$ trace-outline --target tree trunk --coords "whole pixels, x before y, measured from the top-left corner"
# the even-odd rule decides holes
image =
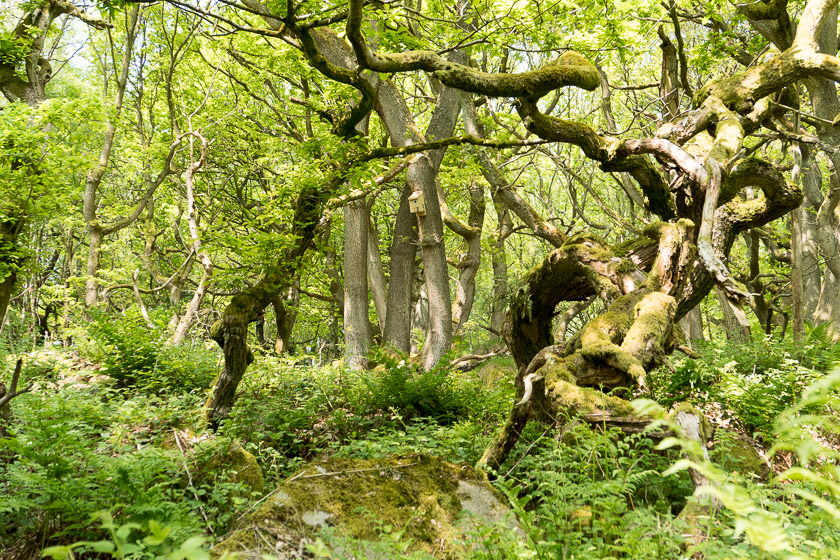
[[[813,316],[818,303],[821,290],[821,274],[817,238],[816,209],[806,200],[801,207],[802,217],[800,230],[801,240],[800,245],[802,254],[803,308],[806,319],[813,322]],[[817,167],[814,161],[811,167]],[[803,173],[803,182],[805,179],[805,173]]]
[[[836,339],[840,338],[837,333],[840,333],[840,282],[830,269],[826,266],[822,289],[817,307],[814,313],[814,322],[818,325],[827,324],[829,333]]]
[[[417,229],[416,220],[409,210],[408,196],[412,193],[411,188],[407,184],[401,193],[400,202],[396,218],[394,233],[390,254],[390,272],[383,342],[391,345],[408,355],[411,348],[411,320],[412,294],[416,265]]]
[[[211,335],[223,350],[224,360],[224,366],[215,384],[213,394],[208,402],[208,419],[211,429],[216,430],[222,420],[228,417],[233,406],[238,385],[248,366],[253,360],[253,355],[247,345],[247,335],[249,319],[248,315],[244,313],[229,313],[227,311],[221,320],[216,323],[211,331]]]
[[[272,299],[272,305],[275,313],[276,331],[274,346],[274,350],[275,354],[280,355],[287,353],[291,353],[292,349],[291,338],[296,313],[286,306],[283,298],[278,296]]]
[[[349,203],[344,207],[345,232],[344,241],[344,322],[345,360],[351,369],[365,369],[367,365],[367,356],[371,342],[371,333],[369,317],[368,278],[368,247],[369,217],[367,203],[363,198]]]
[[[203,268],[202,276],[196,289],[184,313],[166,344],[170,346],[177,346],[182,342],[198,314],[202,302],[213,281],[213,263],[208,253],[203,249],[199,229],[199,217],[194,186],[194,174],[206,164],[208,141],[198,133],[190,132],[190,153],[192,157],[193,142],[197,137],[201,142],[201,155],[198,161],[193,161],[185,173],[185,182],[189,228],[191,240],[192,251],[197,257]]]
[[[791,213],[790,225],[791,241],[791,297],[792,319],[792,333],[794,342],[800,342],[804,335],[804,326],[805,322],[803,302],[803,276],[802,271],[803,263],[802,246],[802,228],[801,224],[803,219],[801,206]]]
[[[422,255],[429,309],[429,319],[421,355],[421,361],[425,370],[431,370],[449,349],[452,336],[452,313],[448,269],[443,241],[443,224],[436,192],[434,188],[424,188],[423,191],[426,196],[427,216],[418,217],[418,230]],[[425,169],[423,175],[433,181],[427,174],[430,169]],[[424,186],[428,186],[428,182],[424,181]]]
[[[385,328],[387,308],[387,289],[384,271],[381,256],[379,250],[379,236],[374,219],[369,220],[368,245],[368,278],[373,301],[378,323],[378,330],[381,336]]]
[[[294,241],[292,246],[286,249],[276,263],[260,281],[234,296],[223,312],[222,318],[214,323],[210,331],[211,338],[222,348],[224,356],[224,366],[215,384],[212,396],[207,405],[207,418],[211,427],[215,429],[221,420],[227,417],[235,400],[236,390],[246,369],[253,357],[247,346],[248,324],[256,319],[278,294],[288,287],[291,278],[296,276],[299,263],[313,242],[316,228],[332,186],[314,185],[303,189],[295,202],[291,231],[291,237]]]
[[[494,189],[492,192],[495,211],[497,216],[498,226],[493,245],[492,258],[493,280],[493,296],[490,325],[492,332],[495,336],[501,337],[506,312],[508,285],[508,271],[505,247],[505,242],[513,228],[509,210],[501,199],[497,195]]]
[[[736,309],[727,297],[722,289],[716,285],[715,290],[716,295],[722,314],[725,332],[727,340],[739,342],[749,342],[751,338],[748,325],[744,325],[744,319],[738,315],[743,314],[743,310]]]
[[[689,342],[700,340],[704,340],[701,308],[699,305],[687,313],[680,322],[683,329]]]
[[[95,224],[89,223],[88,228],[88,242],[89,248],[86,271],[85,294],[85,306],[89,308],[95,306],[98,302],[98,288],[96,276],[98,273],[101,254],[101,247],[103,239],[103,231],[102,227]]]
[[[484,189],[474,183],[470,188],[470,212],[467,225],[470,230],[468,234],[464,236],[466,251],[462,254],[457,266],[459,273],[455,290],[455,299],[453,303],[453,334],[457,334],[469,318],[473,306],[475,294],[475,279],[481,263],[481,235],[485,213]]]

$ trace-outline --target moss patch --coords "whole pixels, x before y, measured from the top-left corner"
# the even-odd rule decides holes
[[[491,360],[480,366],[477,371],[477,376],[481,381],[483,386],[489,389],[493,388],[501,381],[508,379],[512,379],[516,376],[517,368],[513,360],[506,356],[502,358]]]
[[[610,416],[621,417],[634,416],[633,406],[625,400],[606,395],[598,390],[579,386],[563,381],[558,380],[550,384],[546,383],[546,391],[558,411],[566,412],[571,416],[597,414],[605,413]]]
[[[765,481],[770,473],[770,468],[766,460],[758,453],[755,442],[749,437],[733,432],[728,432],[729,436],[724,444],[715,446],[710,454],[712,461],[720,465],[726,470],[748,475],[753,475]]]
[[[289,553],[315,538],[321,529],[329,527],[332,534],[345,538],[374,541],[381,537],[381,527],[386,524],[403,533],[412,550],[423,551],[439,558],[460,558],[464,551],[460,540],[461,530],[455,522],[463,510],[478,510],[478,516],[492,510],[489,521],[495,522],[508,511],[496,497],[484,474],[470,466],[453,464],[427,455],[412,455],[399,458],[369,460],[338,458],[312,463],[281,484],[262,506],[242,521],[239,526],[212,550],[215,557],[236,553],[239,558],[261,558],[263,554]]]
[[[264,489],[264,481],[261,469],[254,456],[243,448],[236,442],[220,442],[214,441],[208,443],[209,448],[199,449],[194,475],[197,484],[211,477],[218,477],[230,482],[243,484],[249,492],[263,493]]]

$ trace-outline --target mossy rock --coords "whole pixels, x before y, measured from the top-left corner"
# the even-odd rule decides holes
[[[264,481],[261,469],[254,455],[246,451],[237,441],[220,441],[202,442],[197,450],[197,456],[193,474],[196,484],[200,484],[213,478],[220,480],[244,485],[248,493],[252,492],[262,494],[264,490]]]
[[[767,461],[758,453],[756,442],[745,435],[727,430],[726,441],[714,446],[710,455],[713,462],[719,465],[727,471],[739,473],[745,475],[753,475],[762,480],[767,480],[771,470]]]
[[[491,360],[481,365],[477,371],[477,376],[481,381],[483,386],[489,389],[494,388],[497,384],[506,380],[511,380],[515,378],[517,371],[516,365],[511,358],[505,357],[505,358]]]
[[[402,532],[401,544],[408,543],[408,551],[421,551],[438,558],[460,558],[466,556],[463,538],[465,532],[479,524],[491,524],[509,519],[508,510],[501,502],[483,473],[470,466],[453,464],[427,455],[412,455],[398,458],[370,460],[338,458],[310,464],[281,484],[256,511],[244,518],[212,551],[213,558],[233,556],[242,560],[259,559],[266,555],[281,558],[299,558],[306,545],[320,536],[330,545],[338,538],[370,543],[381,540],[385,532]]]

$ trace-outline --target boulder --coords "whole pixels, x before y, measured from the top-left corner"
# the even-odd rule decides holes
[[[768,480],[771,470],[768,461],[759,454],[755,440],[743,434],[727,430],[726,438],[719,437],[720,442],[712,449],[711,457],[714,462],[728,472],[737,472],[743,475],[752,476],[764,481]]]
[[[207,440],[198,444],[196,451],[194,474],[196,485],[212,479],[242,484],[248,493],[254,492],[260,494],[264,493],[264,481],[261,469],[254,455],[247,451],[236,441]]]
[[[324,544],[340,556],[342,548],[353,542],[354,547],[370,545],[371,551],[361,556],[368,558],[381,557],[374,552],[376,541],[389,540],[405,552],[421,551],[438,558],[460,558],[466,555],[463,535],[479,526],[499,523],[511,525],[504,530],[520,530],[484,474],[470,466],[453,464],[427,455],[413,455],[396,458],[367,460],[340,458],[310,464],[285,481],[252,513],[243,518],[228,535],[212,549],[213,558],[261,559],[266,556],[287,559],[305,557],[305,547],[321,538]]]

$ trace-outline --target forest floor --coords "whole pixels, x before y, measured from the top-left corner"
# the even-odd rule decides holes
[[[25,354],[21,384],[33,383],[33,390],[13,400],[9,436],[0,442],[0,559],[39,558],[43,551],[54,558],[91,557],[199,559],[281,483],[315,460],[385,460],[414,455],[474,466],[513,402],[513,364],[509,357],[497,357],[468,372],[443,366],[427,373],[383,354],[374,356],[375,368],[362,374],[337,366],[302,366],[293,359],[260,354],[247,373],[232,415],[215,434],[206,430],[202,409],[220,360],[214,348],[163,348],[152,332],[142,335],[116,323],[102,336],[72,350],[41,350]],[[523,532],[510,531],[504,521],[474,531],[462,556],[477,558],[837,558],[840,553],[840,487],[838,483],[837,374],[827,375],[836,359],[836,347],[815,333],[806,344],[766,342],[744,345],[713,343],[700,346],[701,359],[673,358],[671,366],[651,375],[646,395],[667,409],[687,400],[703,411],[717,428],[707,445],[711,461],[697,465],[716,481],[720,511],[688,515],[685,506],[698,501],[684,465],[683,441],[664,445],[645,434],[626,436],[610,430],[594,430],[565,418],[550,426],[532,422],[502,468],[492,475],[498,496],[509,506]],[[364,558],[353,538],[327,530],[302,548],[305,557]],[[426,558],[398,528],[381,519],[373,524],[381,558]],[[772,467],[772,474],[742,451],[748,435]],[[16,356],[7,356],[0,369],[11,373]]]

